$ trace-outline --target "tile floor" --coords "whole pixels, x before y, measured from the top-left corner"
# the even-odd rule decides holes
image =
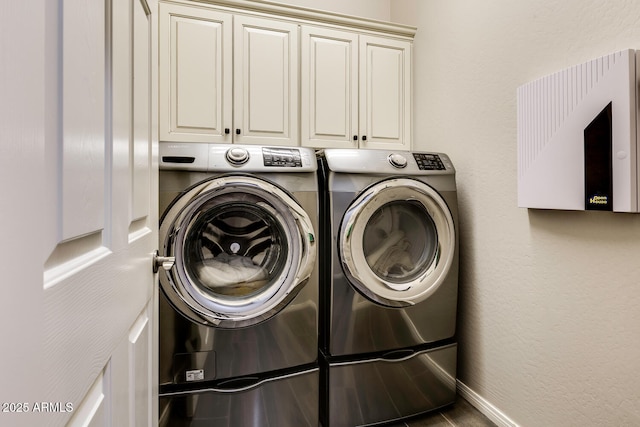
[[[455,403],[437,412],[406,420],[405,422],[390,425],[389,427],[484,427],[497,427],[494,423],[481,413],[465,400],[458,396]]]

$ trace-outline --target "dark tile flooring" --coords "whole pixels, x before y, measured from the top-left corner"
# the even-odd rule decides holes
[[[494,423],[481,413],[465,400],[458,396],[455,403],[444,408],[439,411],[424,415],[419,417],[408,419],[404,422],[392,424],[388,427],[484,427],[497,427]]]

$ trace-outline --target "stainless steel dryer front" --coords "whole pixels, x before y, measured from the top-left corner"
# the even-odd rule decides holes
[[[317,165],[313,149],[205,144],[160,143],[160,202],[162,215],[160,229],[160,256],[175,257],[174,267],[160,273],[159,324],[160,424],[169,426],[211,422],[217,425],[317,425],[318,377],[317,353],[318,291],[317,239],[318,218]]]
[[[377,150],[326,149],[321,160],[324,187],[322,209],[325,214],[322,226],[321,291],[321,349],[324,356],[323,393],[323,426],[364,425],[390,421],[434,409],[452,402],[455,397],[456,344],[455,337],[458,272],[457,198],[454,168],[449,158],[441,153],[396,152]]]

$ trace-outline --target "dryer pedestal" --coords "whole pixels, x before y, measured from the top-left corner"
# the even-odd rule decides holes
[[[373,358],[356,360],[336,361],[326,357],[321,367],[321,424],[325,427],[339,427],[373,425],[394,421],[434,410],[454,402],[456,395],[456,375],[457,343],[453,343],[430,349],[405,349],[390,353],[387,358]]]

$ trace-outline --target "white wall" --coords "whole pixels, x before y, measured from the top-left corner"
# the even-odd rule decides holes
[[[516,208],[516,88],[530,80],[626,47],[640,49],[640,2],[621,0],[539,0],[535,1],[487,0],[480,2],[464,0],[432,1],[402,1],[406,8],[401,15],[419,28],[415,42],[415,149],[447,151],[457,168],[461,217],[461,269],[459,328],[460,354],[458,379],[521,426],[640,426],[640,219],[640,215],[586,212],[532,211]]]
[[[339,13],[358,16],[366,18],[386,21],[390,21],[390,0],[299,0],[277,0],[277,2],[282,3]]]

